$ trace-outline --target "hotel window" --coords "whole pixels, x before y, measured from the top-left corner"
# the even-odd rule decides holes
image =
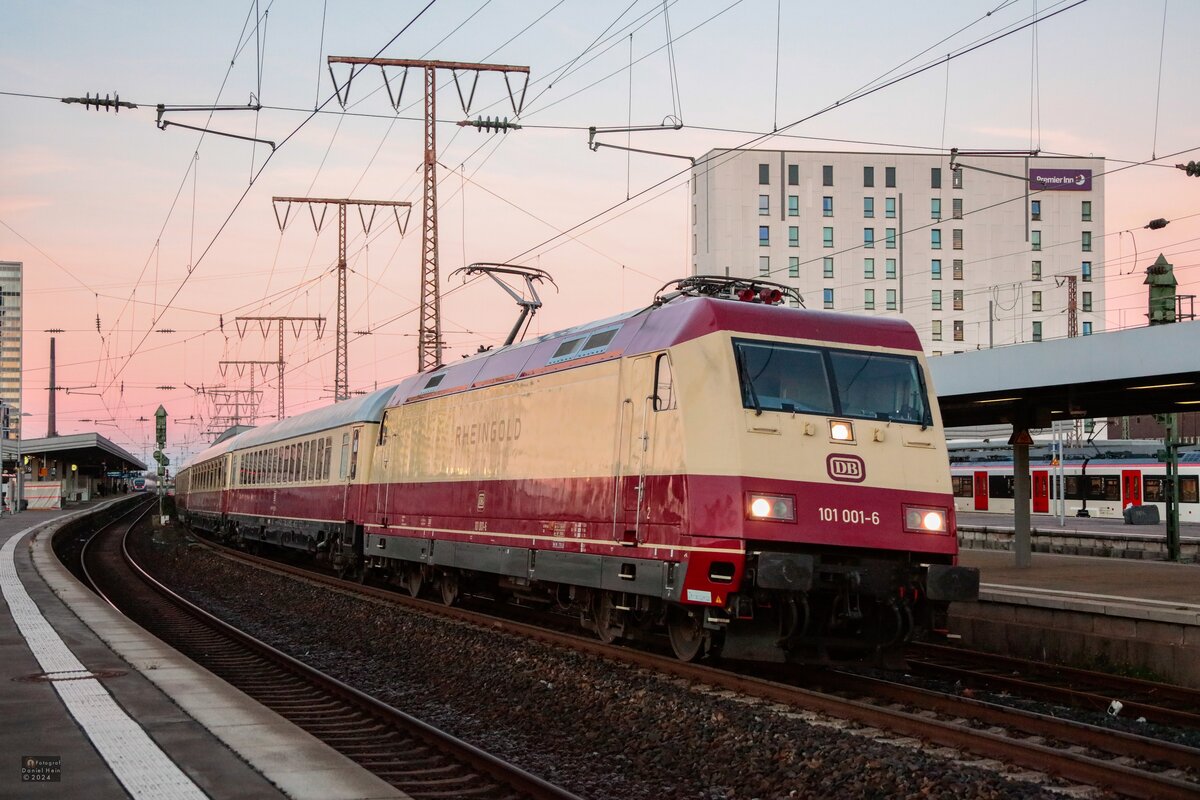
[[[1087,312],[1091,312],[1093,309],[1092,296],[1092,292],[1082,292],[1081,305],[1081,310]]]
[[[759,256],[759,274],[763,277],[768,277],[770,274],[770,261],[769,256]]]
[[[823,186],[833,186],[833,165],[824,165],[822,168]]]
[[[1042,311],[1042,291],[1032,291],[1032,311]]]
[[[942,341],[942,324],[941,320],[932,320],[932,341]]]
[[[963,216],[963,203],[962,198],[952,198],[952,217],[955,219],[961,219]]]
[[[1082,250],[1089,253],[1092,249],[1092,234],[1089,230],[1082,232]]]
[[[896,218],[896,199],[892,197],[885,198],[885,218]]]
[[[799,230],[798,226],[789,226],[788,232],[789,237],[788,242],[790,247],[799,247]]]
[[[864,289],[864,310],[874,310],[875,306],[875,293],[873,289]]]
[[[960,168],[952,171],[952,187],[956,189],[963,189],[963,170]]]
[[[833,233],[833,227],[823,227],[823,247],[827,248],[831,248],[834,246]]]
[[[931,262],[931,274],[932,280],[942,280],[942,263],[940,259],[933,259]]]
[[[896,167],[885,167],[885,188],[894,188],[896,185]]]
[[[941,219],[941,198],[931,198],[931,218],[936,221]]]
[[[831,288],[825,288],[823,291],[823,307],[826,309],[834,309],[834,290]]]
[[[931,230],[931,249],[941,249],[941,230],[936,228]]]
[[[1041,234],[1040,230],[1031,231],[1031,246],[1034,251],[1041,251]]]
[[[885,233],[885,249],[896,249],[896,228],[886,228]]]
[[[823,216],[826,217],[833,217],[833,198],[830,196],[824,196],[822,200]]]
[[[959,259],[954,259],[952,263],[952,268],[953,272],[952,279],[958,281],[963,280],[963,260]]]
[[[874,187],[874,170],[873,166],[864,166],[863,171],[863,186],[866,188]]]
[[[1034,221],[1041,221],[1041,200],[1031,200],[1031,219]]]
[[[865,218],[874,218],[874,197],[864,197],[863,214]]]
[[[770,185],[770,175],[769,164],[758,164],[758,183],[761,185]]]
[[[931,168],[931,188],[936,189],[941,189],[941,168]]]
[[[964,341],[964,324],[962,320],[955,320],[953,323],[953,337],[955,341]],[[959,173],[953,173],[956,175]]]
[[[1088,201],[1082,201],[1081,216],[1081,220],[1089,222],[1092,221],[1092,201]]]
[[[1042,281],[1042,265],[1041,261],[1032,261],[1032,272],[1031,276],[1034,281]]]
[[[834,262],[832,257],[823,257],[823,278],[834,278]]]
[[[1038,342],[1042,341],[1042,324],[1039,320],[1032,323],[1032,341]]]
[[[864,258],[863,264],[864,266],[864,278],[871,279],[875,277],[875,258]]]
[[[1092,262],[1088,261],[1082,261],[1082,282],[1092,282]]]
[[[863,244],[865,248],[874,248],[874,229],[869,227],[863,229]]]
[[[770,212],[769,208],[770,204],[769,199],[769,195],[759,195],[758,202],[758,214],[761,216],[769,216]]]
[[[788,165],[788,184],[794,186],[799,184],[799,174],[798,165],[792,164],[794,165]]]
[[[799,271],[799,257],[794,256],[789,258],[789,277],[794,278],[798,278],[800,274]]]
[[[885,278],[890,279],[896,279],[896,269],[897,261],[893,258],[889,258],[885,260]]]
[[[953,290],[953,309],[957,311],[963,310],[964,304],[964,294],[963,290]]]
[[[959,250],[963,249],[963,229],[952,229],[952,249]]]
[[[886,310],[896,310],[897,304],[897,291],[894,289],[886,289]]]
[[[1092,335],[1093,330],[1093,326],[1092,322],[1088,321],[1084,321],[1082,324],[1082,335],[1087,336]]]
[[[759,226],[759,240],[760,246],[769,246],[770,242],[769,231],[769,226]]]
[[[942,310],[942,290],[932,290],[931,299],[931,306],[932,310]]]
[[[788,216],[796,217],[799,216],[799,197],[795,195],[788,195]]]

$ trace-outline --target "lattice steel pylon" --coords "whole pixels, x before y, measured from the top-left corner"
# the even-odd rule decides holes
[[[428,60],[371,58],[329,56],[327,60],[339,102],[345,107],[356,66],[375,65],[380,67],[389,98],[398,113],[409,68],[421,68],[424,76],[424,137],[422,222],[423,226],[421,275],[420,283],[421,299],[418,339],[418,370],[423,371],[442,365],[442,344],[440,328],[440,302],[437,223],[436,76],[437,69],[446,69],[452,72],[464,114],[469,114],[480,72],[503,72],[514,115],[520,115],[528,85],[529,67],[521,66]],[[386,67],[404,68],[404,76],[397,92],[393,95]],[[340,87],[333,72],[333,64],[351,64],[351,73]],[[518,100],[508,79],[509,73],[519,73],[526,76]],[[474,79],[466,96],[459,80],[459,72],[474,72]]]
[[[339,402],[349,397],[348,374],[347,289],[346,283],[347,263],[346,210],[349,205],[357,206],[364,233],[369,235],[377,207],[388,207],[392,209],[399,232],[403,236],[406,232],[412,203],[405,201],[365,200],[304,197],[273,197],[277,222],[282,232],[286,228],[292,203],[303,203],[308,205],[315,230],[320,231],[325,217],[324,207],[319,220],[313,207],[335,205],[338,209],[338,227],[339,241],[337,271],[338,287],[334,402]],[[286,204],[284,215],[280,218],[278,203]],[[364,206],[372,209],[369,217],[363,215]],[[281,328],[280,359],[282,364],[282,332]],[[402,221],[400,214],[401,207],[406,211]],[[280,383],[282,393],[282,371]]]
[[[235,318],[235,322],[240,338],[244,338],[248,322],[257,320],[264,337],[268,336],[272,321],[279,322],[278,355],[277,362],[264,362],[277,364],[278,372],[278,380],[277,419],[281,420],[285,417],[284,362],[284,321],[291,322],[294,335],[298,338],[305,322],[312,322],[316,330],[316,338],[320,339],[323,333],[325,322],[325,317],[275,316],[244,316]]]

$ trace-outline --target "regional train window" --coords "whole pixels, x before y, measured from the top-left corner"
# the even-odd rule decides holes
[[[956,497],[973,497],[973,480],[972,476],[966,475],[964,476],[952,476],[952,483],[953,495]]]
[[[1144,502],[1165,502],[1164,479],[1160,477],[1145,476],[1143,479],[1143,489],[1142,494]]]
[[[1014,483],[1014,477],[1011,475],[1001,475],[993,474],[989,476],[989,496],[994,499],[999,498],[1004,498],[1011,499],[1015,497]]]
[[[1195,503],[1200,502],[1200,481],[1197,476],[1179,476],[1180,496],[1180,501],[1186,503]]]

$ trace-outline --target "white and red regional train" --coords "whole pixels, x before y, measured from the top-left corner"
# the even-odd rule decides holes
[[[238,434],[193,457],[178,474],[177,502],[184,521],[252,547],[264,544],[306,552],[341,571],[390,581],[416,594],[429,585],[449,604],[467,590],[557,605],[573,611],[605,641],[666,631],[678,657],[691,659],[719,649],[725,656],[779,661],[892,660],[910,639],[944,632],[948,602],[977,596],[978,571],[957,566],[956,528],[945,440],[919,338],[905,320],[803,310],[779,305],[782,287],[720,278],[691,278],[679,282],[645,309],[490,351],[410,377],[397,386]]]
[[[1035,446],[1030,453],[1030,511],[1035,514],[1056,514],[1059,474],[1062,478],[1066,513],[1072,516],[1085,508],[1089,516],[1120,518],[1127,506],[1157,505],[1160,519],[1165,519],[1167,497],[1171,491],[1164,464],[1156,459],[1154,452],[1162,445],[1139,441],[1109,440],[1066,452],[1060,466],[1052,462],[1053,455],[1047,445]],[[1014,510],[1013,466],[1010,448],[967,447],[951,450],[951,469],[956,510],[1012,514]],[[1200,522],[1200,452],[1182,452],[1180,456],[1178,505],[1182,522]]]

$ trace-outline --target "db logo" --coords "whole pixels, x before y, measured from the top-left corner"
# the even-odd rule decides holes
[[[850,454],[830,454],[827,458],[827,470],[829,477],[835,481],[859,483],[865,481],[865,463],[861,457]]]

